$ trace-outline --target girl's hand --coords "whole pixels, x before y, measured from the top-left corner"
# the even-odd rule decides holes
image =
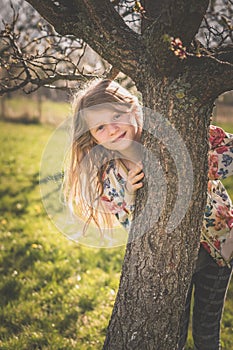
[[[231,228],[229,235],[226,240],[223,244],[221,250],[221,254],[226,261],[229,261],[233,256],[233,228]]]
[[[133,195],[139,188],[143,187],[143,182],[141,181],[144,177],[144,175],[143,170],[142,172],[143,167],[141,162],[139,162],[134,169],[131,169],[128,173],[128,175],[125,187],[128,193]]]

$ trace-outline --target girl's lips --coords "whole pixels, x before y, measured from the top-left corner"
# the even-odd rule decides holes
[[[114,143],[125,137],[126,133],[126,131],[123,133],[118,137],[114,140],[111,142]]]

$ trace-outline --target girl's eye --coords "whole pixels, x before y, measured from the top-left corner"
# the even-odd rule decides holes
[[[121,116],[121,114],[118,114],[114,116],[114,120],[116,120],[120,118]]]
[[[105,125],[101,125],[97,127],[97,131],[99,131],[103,130],[104,126]]]

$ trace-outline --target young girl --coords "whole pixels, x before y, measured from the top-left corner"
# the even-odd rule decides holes
[[[132,219],[136,191],[143,186],[143,174],[139,144],[142,128],[142,113],[137,99],[115,82],[107,80],[102,80],[92,84],[78,96],[74,115],[73,130],[73,137],[70,167],[66,182],[66,191],[70,205],[76,210],[78,215],[87,216],[86,227],[92,219],[101,228],[105,224],[111,225],[111,217],[113,213],[123,226],[128,230]],[[204,350],[217,350],[220,346],[220,324],[226,291],[230,279],[233,247],[233,213],[231,201],[223,185],[219,180],[233,174],[233,135],[226,133],[219,127],[210,126],[209,177],[207,203],[203,223],[199,256],[196,264],[196,268],[188,294],[180,334],[179,350],[184,349],[187,335],[190,311],[190,301],[193,288],[195,287],[193,315],[193,334],[195,349]]]
[[[92,220],[96,223],[102,233],[104,227],[112,225],[112,214],[114,214],[123,226],[128,229],[131,221],[134,208],[135,194],[136,190],[143,186],[142,182],[143,176],[139,142],[142,129],[142,113],[137,98],[133,96],[125,89],[115,82],[103,80],[91,84],[87,90],[81,91],[75,100],[75,108],[73,126],[73,136],[70,165],[65,186],[65,191],[71,208],[80,216],[86,219],[85,231]]]

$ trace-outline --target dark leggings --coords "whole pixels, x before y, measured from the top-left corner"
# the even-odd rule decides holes
[[[221,349],[220,344],[220,326],[223,308],[227,290],[231,274],[231,269],[227,267],[219,267],[206,251],[201,247],[198,258],[196,268],[186,300],[185,311],[183,317],[178,350],[184,349],[187,337],[190,314],[190,309],[192,292],[194,289],[193,321],[193,329],[192,331],[195,348],[195,350],[217,350]]]

